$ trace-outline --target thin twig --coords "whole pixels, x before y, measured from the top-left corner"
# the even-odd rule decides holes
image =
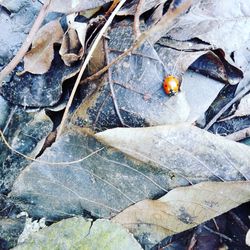
[[[223,113],[227,110],[236,102],[241,98],[248,92],[250,91],[250,84],[249,84],[243,88],[235,97],[220,110],[211,120],[205,127],[204,129],[207,130],[220,118]]]
[[[141,34],[140,29],[140,16],[142,12],[142,7],[144,6],[145,0],[139,0],[139,3],[137,4],[136,11],[134,17],[134,28],[135,38],[137,39],[140,35]]]
[[[31,44],[47,13],[48,8],[50,4],[51,0],[47,0],[42,7],[30,31],[27,37],[23,43],[21,47],[15,56],[3,69],[0,73],[0,84],[2,84],[2,82],[7,75],[11,73],[13,69],[17,66],[20,61],[21,61],[25,54],[28,50]]]
[[[204,228],[210,232],[219,236],[224,239],[230,241],[228,242],[233,242],[233,240],[229,237],[224,234],[223,234],[219,232],[217,232],[210,228],[204,225]]]
[[[123,120],[123,119],[120,113],[119,107],[117,102],[115,93],[113,83],[112,76],[110,68],[108,70],[108,79],[111,93],[115,109],[117,115],[122,125],[128,127]],[[108,45],[107,39],[105,39],[104,43],[104,47],[106,59],[106,63],[109,64],[110,62],[109,60]]]
[[[244,139],[248,137],[250,137],[250,127],[243,129],[233,133],[226,136],[224,137],[230,140],[237,141],[243,140]]]
[[[103,27],[99,33],[92,46],[81,68],[77,78],[70,96],[63,115],[61,123],[58,129],[57,136],[58,139],[61,134],[63,129],[66,121],[67,119],[68,113],[73,101],[75,94],[80,82],[82,76],[96,48],[102,37],[111,23],[114,18],[122,6],[126,1],[127,0],[121,0],[120,2],[112,13]]]
[[[74,161],[66,162],[50,162],[37,159],[34,158],[26,155],[20,152],[15,149],[9,144],[2,131],[1,129],[0,131],[0,137],[2,138],[3,142],[6,146],[8,148],[13,152],[25,158],[25,159],[40,163],[44,164],[53,165],[69,165],[78,163],[83,161],[92,156],[96,154],[102,150],[104,149],[104,147],[100,148],[95,151],[92,152],[88,155],[80,159]]]

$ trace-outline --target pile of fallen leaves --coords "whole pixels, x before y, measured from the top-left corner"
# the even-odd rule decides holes
[[[0,71],[0,164],[0,249],[63,249],[112,249],[247,249],[250,245],[249,229],[250,173],[250,150],[249,146],[250,124],[250,52],[250,3],[242,0],[154,0],[95,0],[91,1],[59,0],[36,1],[26,0],[0,0]],[[175,76],[179,88],[175,96],[164,92],[163,83],[167,76]]]

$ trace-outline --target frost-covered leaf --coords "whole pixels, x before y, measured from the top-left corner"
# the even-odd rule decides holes
[[[66,245],[68,249],[92,249],[121,250],[127,249],[134,250],[143,250],[139,244],[128,231],[118,224],[113,223],[107,220],[97,220],[94,222],[78,217],[80,218],[72,218],[63,220],[33,234],[25,243],[21,244],[14,248],[15,250],[42,249],[46,250],[53,249],[64,249]]]
[[[179,20],[173,29],[167,34],[177,40],[189,40],[196,37],[211,44],[216,48],[220,48],[229,53],[233,52],[249,41],[250,35],[249,31],[250,27],[250,21],[249,17],[250,13],[250,8],[249,3],[244,0],[231,0],[233,1],[223,0],[219,1],[213,0],[201,1],[194,1],[192,6],[188,13],[179,18]]]
[[[157,200],[144,200],[126,209],[111,220],[118,223],[119,223],[126,227],[136,236],[145,235],[152,241],[157,242],[169,235],[184,231],[230,210],[250,200],[250,181],[244,182],[227,182],[223,183],[209,182],[202,183],[189,187],[180,187],[172,190],[164,196]]]
[[[96,134],[96,138],[109,145],[116,148],[129,155],[144,162],[152,162],[159,166],[164,166],[172,171],[176,175],[186,176],[188,178],[191,176],[195,178],[212,178],[222,180],[233,180],[250,179],[250,173],[249,169],[250,163],[250,148],[245,145],[228,140],[212,134],[196,127],[185,124],[179,124],[144,128],[118,128],[104,131]]]
[[[41,28],[37,33],[33,41],[31,50],[27,52],[24,58],[24,72],[28,71],[29,72],[35,74],[42,74],[46,73],[49,69],[51,65],[52,61],[54,57],[54,43],[61,43],[64,32],[59,21],[60,20],[55,20],[48,23]]]
[[[112,0],[90,0],[92,1],[86,0],[80,0],[82,1],[76,0],[51,0],[51,2],[49,6],[48,11],[54,12],[67,13],[71,13],[84,11],[89,9],[93,9],[97,7],[101,6],[107,3],[112,2]]]

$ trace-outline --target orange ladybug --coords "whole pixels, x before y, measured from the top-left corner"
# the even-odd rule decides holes
[[[171,96],[176,95],[179,91],[180,87],[179,80],[175,77],[171,75],[169,76],[168,76],[164,79],[163,86],[164,90],[166,93],[166,94]]]

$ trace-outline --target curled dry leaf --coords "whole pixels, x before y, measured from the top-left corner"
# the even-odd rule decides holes
[[[55,43],[60,43],[64,33],[59,21],[60,20],[55,20],[48,23],[41,28],[38,32],[32,44],[31,50],[25,55],[24,60],[24,72],[29,72],[35,74],[43,74],[47,72],[50,68],[52,61],[54,58],[54,49],[53,47]]]
[[[62,59],[67,66],[71,66],[71,64],[81,59],[84,53],[85,44],[85,40],[87,28],[87,23],[83,23],[77,22],[74,21],[74,18],[71,19],[68,24],[69,29],[68,30],[64,35],[59,53],[60,53]]]
[[[126,209],[111,220],[113,221],[121,224],[130,230],[135,236],[147,235],[151,241],[157,242],[167,236],[184,231],[228,211],[237,206],[250,200],[250,181],[245,182],[226,182],[224,183],[208,182],[201,183],[190,187],[180,187],[172,190],[164,196],[157,200],[144,200]]]

